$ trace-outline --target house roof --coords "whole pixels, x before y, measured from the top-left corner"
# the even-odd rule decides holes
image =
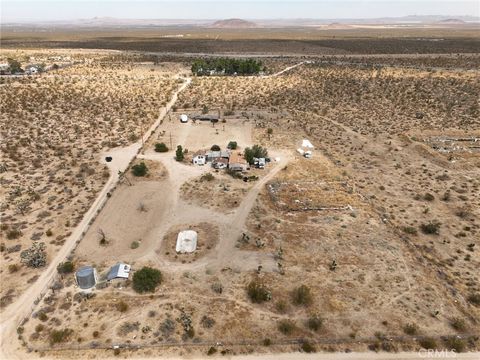
[[[112,267],[109,272],[107,276],[107,280],[111,280],[117,278],[127,278],[129,277],[129,273],[131,268],[130,265],[122,263],[118,263]]]
[[[221,163],[228,164],[229,160],[225,158],[218,158],[214,160],[213,163]]]
[[[230,153],[227,151],[210,151],[206,153],[207,157],[212,158],[228,158],[230,157]]]

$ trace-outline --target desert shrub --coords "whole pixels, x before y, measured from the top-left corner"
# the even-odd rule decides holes
[[[416,235],[417,233],[417,229],[415,227],[409,226],[405,226],[402,228],[405,233],[412,235]]]
[[[202,114],[206,114],[210,111],[209,110],[208,106],[204,104],[202,107]]]
[[[259,145],[253,145],[252,148],[247,147],[244,151],[244,155],[245,159],[249,164],[253,164],[254,162],[254,158],[264,158],[268,156],[268,152],[267,149]]]
[[[202,181],[213,181],[215,179],[214,175],[210,173],[205,173],[207,174],[202,175],[200,179]]]
[[[176,155],[175,159],[180,162],[184,160],[184,154],[183,149],[181,145],[178,145],[176,151]]]
[[[155,146],[155,152],[168,152],[169,149],[168,148],[165,143],[161,142],[163,143],[156,143]]]
[[[476,293],[474,294],[470,294],[468,297],[468,301],[473,304],[479,306],[480,306],[480,293]]]
[[[465,351],[466,345],[465,341],[455,336],[451,336],[444,339],[444,343],[448,350],[455,350],[455,352],[460,353]]]
[[[207,352],[207,356],[208,354],[209,356],[214,354],[218,351],[217,350],[216,348],[212,346],[212,348],[211,346]]]
[[[23,263],[29,267],[37,268],[45,266],[46,262],[46,255],[45,244],[42,242],[34,242],[29,249],[22,251],[20,255],[22,263]]]
[[[214,326],[216,322],[215,321],[214,319],[206,315],[204,315],[201,320],[201,323],[204,328],[210,328]]]
[[[270,346],[272,343],[271,339],[267,338],[266,337],[263,341],[263,345],[266,346]]]
[[[426,337],[426,338],[419,339],[418,341],[421,347],[422,347],[428,350],[429,349],[436,349],[438,345],[437,344],[436,340],[430,337]]]
[[[213,151],[220,151],[221,149],[219,145],[212,145],[210,150]]]
[[[134,165],[132,167],[132,172],[134,176],[141,177],[146,176],[147,172],[148,174],[148,169],[145,163],[144,162],[140,162],[142,163]]]
[[[312,316],[307,320],[307,325],[310,330],[317,331],[321,329],[323,325],[323,319],[316,315]]]
[[[453,318],[452,320],[451,318],[450,324],[455,330],[460,331],[465,331],[466,329],[466,324],[464,320],[459,318]]]
[[[51,237],[53,234],[52,230],[50,229],[49,228],[46,232],[46,236],[49,237]]]
[[[42,324],[37,324],[35,327],[35,332],[37,332],[38,333],[43,331],[44,329],[44,325]]]
[[[237,149],[238,145],[236,141],[230,141],[227,146],[228,149],[235,150]]]
[[[22,234],[22,232],[20,230],[16,229],[10,229],[12,230],[8,230],[6,236],[7,234],[7,239],[12,240],[19,238]]]
[[[301,347],[302,351],[306,353],[315,353],[316,351],[316,349],[314,345],[307,341],[303,341]]]
[[[120,354],[120,348],[115,348],[113,352],[113,353],[115,356],[119,356]]]
[[[73,332],[73,330],[66,328],[67,329],[57,330],[53,330],[50,334],[50,343],[51,345],[67,341],[70,336]]]
[[[427,193],[423,196],[424,200],[429,201],[433,201],[435,198],[432,194],[428,193]]]
[[[127,311],[129,307],[127,303],[123,301],[120,301],[120,302],[116,304],[116,307],[119,312],[123,312],[122,313]]]
[[[140,245],[138,241],[132,241],[132,242],[130,246],[131,249],[137,249]]]
[[[161,324],[159,329],[163,335],[163,336],[168,338],[175,330],[176,326],[175,322],[172,319],[168,318],[167,318]]]
[[[154,292],[156,287],[161,283],[162,279],[162,275],[159,270],[148,267],[143,267],[142,269],[134,273],[133,278],[133,289],[139,293],[150,292]]]
[[[69,261],[65,261],[67,262],[60,263],[57,267],[57,269],[58,273],[62,274],[66,274],[71,273],[74,271],[74,266],[73,262]]]
[[[292,291],[292,301],[295,305],[300,306],[309,306],[313,302],[313,298],[310,289],[306,285],[302,285]]]
[[[285,313],[287,310],[287,306],[288,308],[287,302],[283,300],[280,300],[276,302],[275,307],[277,311],[281,313]]]
[[[8,267],[8,269],[9,273],[13,273],[17,272],[19,268],[17,264],[10,264]]]
[[[38,312],[37,316],[40,321],[44,322],[49,319],[48,318],[48,317],[45,312],[41,311],[39,312]]]
[[[223,292],[223,288],[222,284],[218,282],[214,282],[211,286],[212,290],[217,293],[220,294]]]
[[[284,319],[286,320],[283,320],[279,321],[278,326],[278,330],[285,335],[289,335],[292,334],[295,329],[295,324],[293,321]]]
[[[94,338],[98,338],[99,336],[99,331],[95,330],[92,335],[93,335]]]
[[[403,328],[404,333],[408,335],[416,335],[418,332],[418,326],[414,323],[408,323],[410,324],[406,324]]]
[[[442,225],[438,222],[433,221],[435,222],[430,222],[426,224],[421,224],[420,228],[424,234],[431,234],[438,235],[439,233],[440,225]]]
[[[248,284],[247,289],[247,293],[250,299],[253,303],[261,303],[267,301],[271,299],[271,295],[269,290],[261,283],[257,280],[253,280]]]

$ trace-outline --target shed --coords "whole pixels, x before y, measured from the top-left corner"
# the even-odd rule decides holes
[[[233,152],[235,153],[232,153],[229,159],[229,168],[233,171],[245,171],[247,168],[247,163],[241,153]]]
[[[207,162],[214,161],[214,160],[222,158],[229,159],[230,155],[231,154],[227,151],[208,151],[206,154]]]
[[[118,278],[124,279],[128,279],[131,268],[131,266],[127,264],[122,263],[118,263],[112,267],[109,272],[107,276],[107,280],[112,280]]]
[[[89,266],[85,266],[81,268],[76,272],[76,279],[78,286],[82,289],[89,289],[95,286],[96,282],[96,271],[93,267]]]
[[[197,244],[197,232],[192,230],[186,230],[179,232],[179,233],[177,237],[176,248],[176,252],[183,253],[190,253],[196,250]]]

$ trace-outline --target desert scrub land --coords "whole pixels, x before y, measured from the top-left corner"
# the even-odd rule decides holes
[[[100,154],[108,149],[126,146],[136,141],[156,119],[160,108],[166,104],[177,85],[172,73],[166,65],[151,66],[153,70],[142,64],[107,63],[99,56],[95,57],[88,53],[82,62],[77,54],[78,64],[36,76],[7,78],[0,88],[1,157],[0,161],[1,197],[1,260],[0,272],[3,279],[1,289],[1,306],[5,306],[30,283],[35,281],[43,264],[37,269],[28,266],[21,258],[22,252],[37,243],[45,243],[45,263],[64,242],[90,205],[110,175]]]

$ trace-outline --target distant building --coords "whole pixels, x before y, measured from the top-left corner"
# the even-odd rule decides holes
[[[107,276],[107,280],[111,280],[119,278],[122,279],[128,279],[131,268],[131,266],[127,264],[122,263],[118,263],[112,267],[109,272]]]
[[[228,167],[233,171],[246,171],[248,166],[246,161],[242,154],[237,152],[234,152],[230,155]]]

